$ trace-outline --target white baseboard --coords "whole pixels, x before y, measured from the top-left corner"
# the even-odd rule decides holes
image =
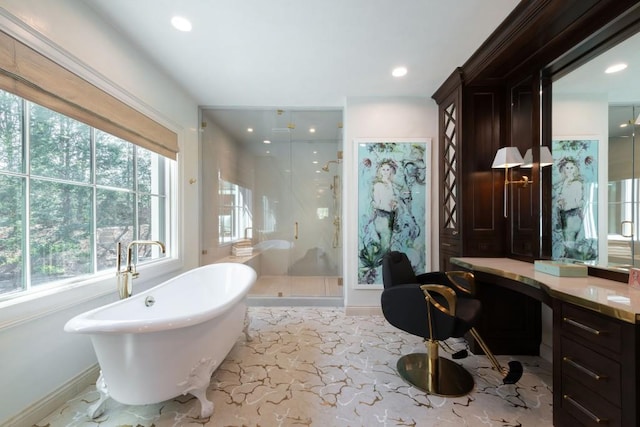
[[[39,401],[35,402],[16,415],[1,423],[0,427],[23,427],[32,426],[39,422],[66,403],[66,402],[75,397],[91,384],[95,384],[99,375],[100,368],[97,363],[68,381],[59,388]]]
[[[362,316],[379,315],[383,315],[381,307],[378,306],[364,307],[347,306],[345,309],[345,314],[348,316]]]

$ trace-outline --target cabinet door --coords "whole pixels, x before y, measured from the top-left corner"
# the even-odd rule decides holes
[[[460,224],[459,201],[460,190],[459,185],[459,148],[460,89],[456,89],[440,106],[439,110],[440,128],[440,138],[439,151],[440,155],[439,190],[439,233],[441,246],[440,251],[440,270],[450,269],[449,258],[461,255],[460,240]]]

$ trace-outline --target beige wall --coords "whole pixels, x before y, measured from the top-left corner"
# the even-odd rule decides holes
[[[357,234],[357,148],[354,142],[354,138],[431,138],[431,179],[432,187],[429,195],[431,208],[431,228],[431,251],[426,255],[432,266],[438,266],[437,228],[438,221],[437,158],[438,110],[434,101],[425,97],[404,97],[372,98],[347,98],[345,108],[344,187],[343,204],[344,226],[343,230],[345,241],[343,248],[343,265],[346,313],[374,313],[380,311],[380,286],[369,289],[363,289],[357,286],[358,249]]]
[[[183,270],[197,266],[200,242],[198,225],[199,211],[199,182],[189,185],[189,177],[198,176],[198,155],[197,106],[193,100],[140,54],[111,27],[106,25],[82,2],[67,0],[46,1],[30,0],[3,0],[0,6],[0,29],[38,50],[87,80],[117,97],[177,133],[179,139],[178,174],[177,186],[173,189],[180,203],[174,215],[178,219],[179,235],[174,236],[170,250],[177,259],[168,263],[163,271],[143,271],[134,286],[140,291]],[[63,332],[64,323],[75,315],[116,299],[115,278],[109,277],[91,285],[32,300],[25,299],[0,306],[0,358],[2,362],[0,379],[0,426],[15,415],[33,410],[45,413],[59,406],[61,402],[42,400],[94,365],[96,360],[88,337]],[[12,425],[29,425],[37,420],[22,420]]]

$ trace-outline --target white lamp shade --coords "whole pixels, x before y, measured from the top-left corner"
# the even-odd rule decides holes
[[[517,147],[503,147],[498,150],[494,159],[492,166],[492,168],[509,168],[521,165],[525,162],[524,161]]]
[[[549,166],[553,164],[553,158],[548,147],[546,146],[540,146],[540,167]],[[533,164],[532,149],[528,149],[524,157],[524,162],[521,166],[521,168],[532,168]]]

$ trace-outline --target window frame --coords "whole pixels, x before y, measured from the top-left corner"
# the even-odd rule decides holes
[[[123,242],[139,239],[150,240],[140,235],[140,216],[144,214],[139,210],[145,198],[161,200],[164,206],[156,213],[163,218],[160,233],[162,242],[171,247],[171,243],[167,238],[171,233],[171,218],[168,213],[171,202],[168,189],[174,177],[171,172],[172,161],[157,153],[151,153],[152,156],[162,157],[162,162],[154,167],[151,159],[149,174],[164,182],[159,185],[160,191],[154,191],[153,186],[140,186],[139,165],[148,150],[135,144],[94,128],[67,116],[36,104],[12,93],[21,104],[20,114],[22,125],[19,132],[23,155],[21,171],[14,171],[10,169],[0,171],[1,176],[16,177],[23,183],[22,190],[23,213],[21,241],[23,249],[20,264],[21,277],[19,287],[0,294],[0,302],[12,299],[44,289],[55,288],[90,278],[104,271],[115,271],[115,266],[101,267],[97,260],[100,255],[98,218],[100,214],[98,200],[100,191],[118,191],[131,196],[132,219],[130,224],[133,235]],[[87,265],[88,272],[73,271],[71,277],[57,279],[53,276],[46,274],[42,276],[37,274],[33,260],[37,259],[32,238],[33,227],[39,224],[34,214],[34,188],[51,185],[65,187],[69,190],[87,192],[88,198],[84,198],[87,217],[85,225],[91,256]],[[82,151],[79,156],[85,159],[85,178],[57,176],[57,169],[52,169],[53,175],[46,171],[33,171],[33,129],[31,125],[32,111],[45,112],[56,123],[69,120],[85,132]],[[100,133],[113,137],[133,148],[127,160],[131,169],[130,185],[120,188],[110,187],[99,183],[97,160]],[[65,254],[76,258],[77,253]],[[55,268],[58,264],[46,264]]]
[[[184,165],[184,157],[176,155],[184,137],[181,126],[141,100],[134,94],[122,88],[89,66],[37,33],[26,31],[22,26],[0,14],[0,26],[3,32],[59,65],[90,85],[132,111],[139,112],[148,123],[149,119],[164,129],[157,130],[160,135],[174,140],[171,150],[175,150],[175,161],[171,162],[168,171],[170,178],[167,190],[169,225],[167,240],[172,245],[167,247],[167,256],[159,260],[148,262],[139,266],[138,271],[140,275],[134,285],[137,292],[174,276],[185,268],[183,249],[184,245],[183,238],[182,200],[178,191]],[[116,280],[112,271],[102,271],[86,279],[49,289],[44,289],[0,302],[0,331],[62,311],[78,307],[77,312],[83,312],[83,308],[93,308],[85,304],[93,300],[107,298],[117,300]]]

